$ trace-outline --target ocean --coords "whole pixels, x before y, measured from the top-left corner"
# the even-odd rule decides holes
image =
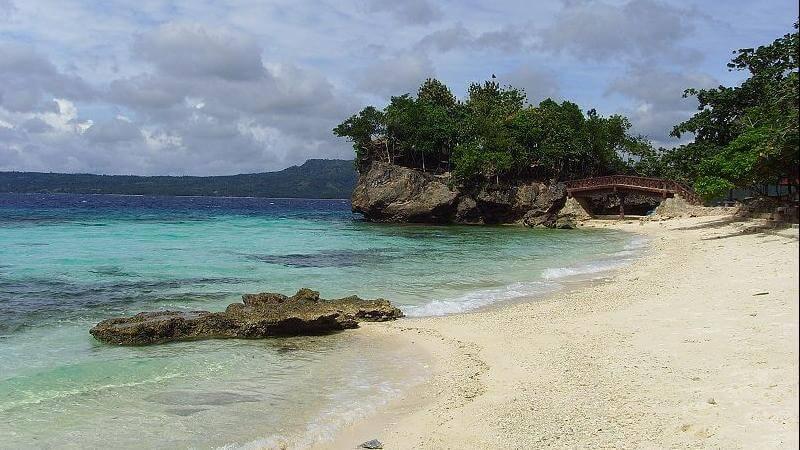
[[[598,277],[629,262],[644,243],[626,233],[603,230],[553,230],[503,226],[440,226],[371,224],[351,212],[348,200],[128,196],[55,194],[0,194],[0,448],[254,448],[285,442],[298,447],[330,436],[340,427],[369,413],[426,378],[426,362],[412,347],[346,332],[325,336],[252,340],[211,340],[142,347],[118,347],[97,343],[87,331],[101,319],[157,309],[221,310],[245,293],[272,292],[292,294],[303,286],[318,290],[324,299],[353,295],[391,300],[409,316],[456,314],[505,301],[551,294],[575,279]]]

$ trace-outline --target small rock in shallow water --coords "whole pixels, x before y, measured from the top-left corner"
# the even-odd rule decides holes
[[[710,397],[707,401],[708,404],[715,405],[717,404],[716,400],[712,397]]]
[[[372,449],[383,449],[383,445],[380,441],[376,439],[371,439],[373,440],[367,441],[359,445],[359,448]]]

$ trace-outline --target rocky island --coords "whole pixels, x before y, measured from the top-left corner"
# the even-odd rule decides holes
[[[594,109],[584,112],[574,103],[545,100],[536,105],[527,104],[524,91],[510,87],[501,87],[495,80],[471,84],[464,100],[457,99],[446,85],[435,79],[429,79],[420,86],[416,96],[408,94],[393,97],[385,108],[366,107],[334,128],[333,133],[352,142],[355,151],[358,181],[352,195],[352,209],[369,221],[390,222],[481,224],[520,224],[532,227],[571,228],[588,213],[578,203],[568,198],[564,181],[605,175],[635,173],[635,168],[620,155],[636,155],[647,147],[641,139],[629,134],[630,122],[621,116],[602,117]],[[599,212],[612,207],[607,198],[597,198]],[[640,209],[648,211],[656,206],[644,204]]]
[[[562,211],[567,202],[566,190],[563,183],[528,180],[502,184],[484,184],[469,186],[458,186],[449,174],[436,175],[416,169],[373,160],[360,174],[351,199],[353,210],[362,214],[368,220],[378,222],[446,223],[475,224],[521,223],[527,226],[541,226],[555,228],[572,228],[575,224],[575,216],[568,210]]]
[[[167,311],[143,312],[130,317],[105,319],[90,330],[90,334],[102,342],[120,345],[146,345],[173,341],[218,338],[245,338],[250,339],[283,336],[322,334],[346,329],[357,328],[360,321],[371,321],[376,322],[392,320],[402,317],[403,313],[384,299],[366,300],[353,296],[332,300],[321,299],[318,292],[303,287],[293,297],[275,293],[244,294],[242,303],[232,303],[222,312],[196,311]]]

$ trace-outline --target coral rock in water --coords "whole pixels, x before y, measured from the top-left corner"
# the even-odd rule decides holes
[[[90,332],[95,338],[103,342],[121,345],[146,345],[172,341],[217,338],[262,338],[269,337],[320,334],[357,327],[359,321],[384,321],[393,320],[403,316],[402,312],[385,299],[365,300],[355,296],[332,300],[320,300],[318,292],[303,288],[292,297],[274,293],[247,294],[243,296],[243,303],[230,304],[224,312],[194,311],[172,311],[142,312],[131,317],[107,319],[94,326]]]

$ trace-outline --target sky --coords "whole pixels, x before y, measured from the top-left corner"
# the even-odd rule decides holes
[[[657,0],[451,1],[413,0],[213,0],[172,1],[164,0],[0,0],[0,170],[158,175],[217,175],[278,170],[314,158],[352,158],[352,145],[332,135],[331,128],[366,105],[384,106],[391,95],[411,93],[428,77],[440,78],[462,99],[470,82],[481,82],[495,75],[501,83],[523,88],[534,105],[546,97],[577,102],[585,111],[593,107],[602,114],[624,114],[631,119],[634,133],[647,136],[657,145],[676,146],[668,131],[695,111],[697,100],[681,98],[684,88],[739,84],[745,74],[725,68],[734,49],[766,44],[791,30],[799,14],[796,0],[662,1]]]

